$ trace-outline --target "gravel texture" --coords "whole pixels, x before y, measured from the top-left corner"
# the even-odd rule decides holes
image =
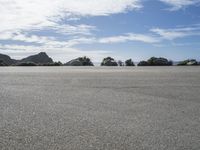
[[[0,69],[0,150],[200,150],[200,67],[135,67],[131,68],[109,67],[4,67]]]

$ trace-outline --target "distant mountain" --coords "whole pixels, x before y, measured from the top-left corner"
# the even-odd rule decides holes
[[[44,64],[53,63],[52,57],[51,59],[45,52],[40,52],[39,54],[33,55],[23,59],[19,61],[20,63],[24,62],[22,63],[28,62],[32,62],[38,64]]]
[[[0,54],[0,60],[1,64],[7,65],[8,66],[13,64],[17,61],[13,59],[12,59],[7,55],[3,54]]]
[[[51,58],[44,52],[40,52],[39,54],[33,55],[20,60],[15,60],[13,59],[9,56],[4,54],[0,54],[0,66],[5,66],[16,65],[20,65],[22,63],[35,63],[36,65],[39,64],[37,65],[43,64],[41,65],[46,64],[53,64],[53,62],[52,58]]]

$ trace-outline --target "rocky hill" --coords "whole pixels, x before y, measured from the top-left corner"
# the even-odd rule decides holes
[[[7,66],[14,64],[16,61],[17,60],[11,59],[8,55],[2,54],[0,54],[0,61],[2,65]]]
[[[24,62],[22,63],[28,62],[32,62],[38,64],[44,64],[53,63],[52,57],[51,59],[45,52],[40,52],[39,54],[33,55],[25,58],[19,61],[20,63]]]
[[[17,60],[13,59],[9,56],[4,54],[0,54],[0,66],[5,66],[18,65],[28,63],[28,64],[33,63],[36,65],[37,65],[53,64],[54,63],[52,59],[53,58],[50,58],[45,52],[41,52],[38,54],[34,55],[24,58],[20,60]]]

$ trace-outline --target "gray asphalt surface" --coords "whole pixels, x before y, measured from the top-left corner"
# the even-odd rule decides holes
[[[200,150],[200,67],[147,67],[141,68],[137,67],[133,68],[104,68],[96,67],[92,68],[54,67],[9,67],[7,68],[0,68],[0,150]]]

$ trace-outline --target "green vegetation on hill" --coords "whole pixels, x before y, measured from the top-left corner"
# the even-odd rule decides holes
[[[83,57],[79,57],[70,61],[65,64],[63,64],[60,62],[54,62],[52,58],[51,58],[44,52],[39,52],[41,53],[24,58],[20,60],[17,60],[10,58],[10,56],[2,54],[0,54],[0,66],[65,66],[94,66],[94,65],[90,58],[89,58],[85,56]],[[141,66],[172,66],[173,64],[173,62],[165,58],[161,57],[152,57],[146,61],[141,61],[136,65]],[[103,59],[101,63],[101,66],[135,66],[135,65],[132,59],[129,59],[124,62],[120,60],[116,61],[114,58],[110,57],[107,57]],[[188,60],[181,61],[176,65],[178,66],[199,66],[200,64],[197,60],[193,59],[186,59]]]
[[[128,66],[135,66],[134,61],[133,63],[132,59],[129,59],[125,61],[125,65]]]
[[[138,66],[149,66],[148,62],[146,61],[140,61],[138,64]]]
[[[76,59],[74,59],[70,61],[65,64],[67,66],[94,66],[94,65],[90,59],[91,58],[89,58],[85,56],[84,57],[80,57]]]
[[[113,59],[115,58],[110,57],[106,57],[106,59],[105,57],[101,63],[101,66],[118,66],[117,62]]]
[[[37,66],[37,64],[32,62],[23,62],[16,64],[16,66]]]
[[[139,62],[138,66],[172,66],[173,64],[173,62],[168,60],[168,59],[162,57],[156,58],[158,57],[152,57],[146,61],[143,61]]]
[[[63,64],[59,61],[57,62],[50,63],[44,64],[39,65],[41,66],[63,66]]]

